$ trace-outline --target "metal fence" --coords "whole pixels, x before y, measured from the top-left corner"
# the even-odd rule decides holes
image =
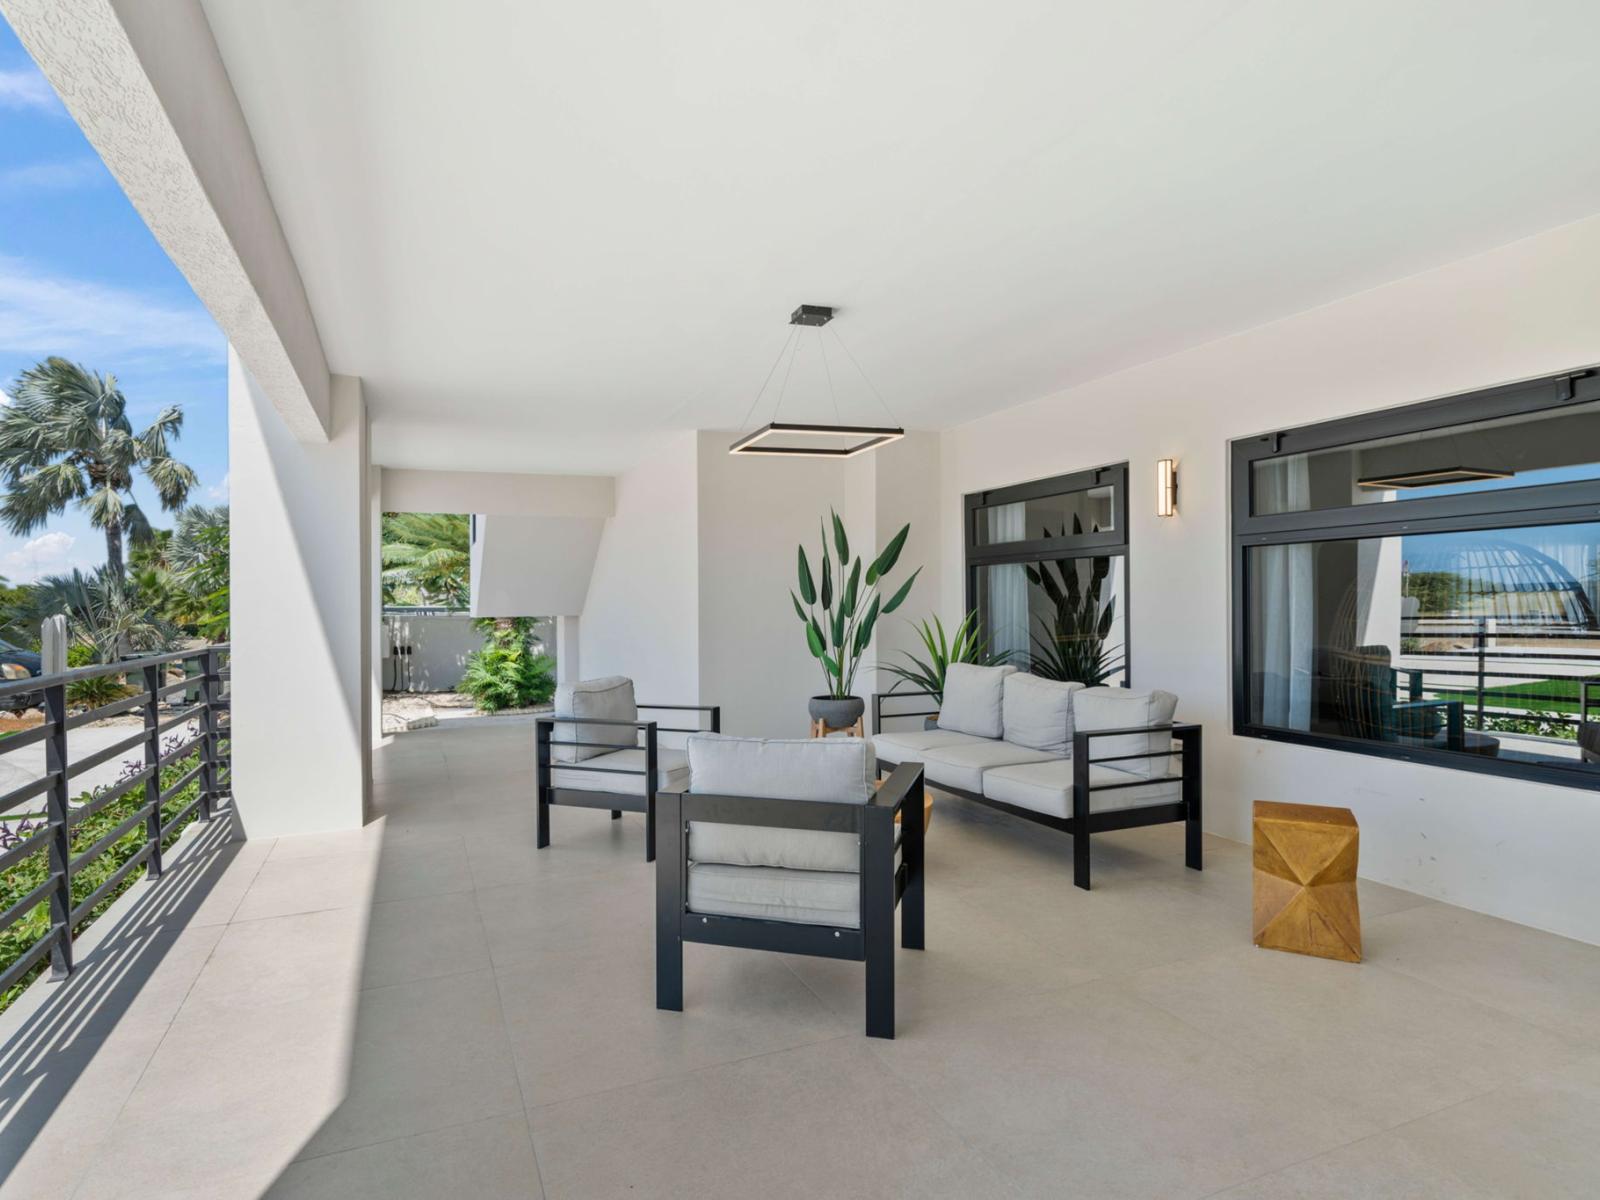
[[[53,977],[62,978],[72,971],[74,930],[142,866],[153,880],[162,874],[162,841],[173,828],[194,816],[209,821],[231,797],[229,645],[216,645],[70,670],[0,685],[0,704],[16,705],[19,697],[43,709],[43,724],[0,738],[0,760],[38,742],[46,745],[44,774],[0,796],[0,822],[23,823],[25,833],[0,852],[0,872],[8,872],[36,854],[46,856],[46,878],[0,913],[0,934],[47,902],[50,927],[0,974],[0,996],[49,955]],[[127,737],[74,759],[71,732],[110,716],[139,713],[143,725]],[[142,827],[141,846],[90,892],[73,902],[73,878]],[[75,684],[110,677],[124,678],[134,692],[111,702],[69,714],[68,696]],[[74,852],[74,835],[84,823],[123,797],[142,793],[142,803],[91,844]],[[83,804],[72,804],[72,778],[135,751],[134,763],[111,784],[91,792]],[[162,769],[195,757],[195,764],[162,787]],[[179,809],[163,813],[171,801],[193,783],[199,792]],[[41,825],[20,821],[42,801]],[[193,736],[163,736],[176,729],[187,733],[193,722]]]

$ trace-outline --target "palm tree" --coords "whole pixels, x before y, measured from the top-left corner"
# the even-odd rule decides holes
[[[124,576],[123,534],[137,544],[152,537],[151,524],[130,494],[136,472],[141,471],[154,488],[164,511],[180,509],[197,480],[193,470],[170,455],[169,442],[178,439],[183,419],[181,409],[168,406],[143,432],[135,433],[126,415],[126,401],[113,376],[95,373],[59,357],[51,357],[21,373],[12,389],[12,402],[0,411],[0,476],[7,491],[0,505],[0,521],[12,535],[27,536],[74,502],[88,514],[91,524],[104,531],[108,569],[118,580]]]
[[[28,623],[36,628],[47,616],[65,615],[76,636],[94,647],[99,662],[112,663],[128,651],[158,652],[170,648],[179,633],[172,623],[152,613],[122,578],[116,575],[107,566],[87,574],[75,569],[70,574],[45,577],[31,588]]]
[[[436,604],[453,608],[465,608],[469,602],[470,535],[468,517],[463,514],[384,513],[382,527],[382,577],[385,602]]]

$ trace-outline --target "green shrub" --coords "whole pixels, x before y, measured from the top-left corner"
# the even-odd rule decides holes
[[[554,661],[532,640],[533,618],[517,618],[509,621],[484,620],[476,623],[486,634],[484,647],[468,657],[465,673],[459,686],[462,692],[473,697],[479,710],[493,712],[509,708],[527,707],[548,702],[555,693]]]
[[[72,876],[72,895],[75,905],[86,898],[144,845],[147,828],[142,822],[104,851],[99,857]],[[144,806],[144,787],[138,786],[72,828],[71,849],[74,854],[83,852]],[[5,970],[50,931],[49,902],[42,902],[0,934],[0,973]],[[40,849],[0,874],[0,911],[4,911],[43,883],[49,874],[48,853]],[[44,824],[43,814],[15,815],[0,824],[0,851],[36,833]],[[144,875],[136,869],[74,928],[79,932],[96,918],[124,891]],[[169,820],[198,795],[199,779],[185,786],[163,806],[163,821]],[[0,1012],[10,1005],[37,975],[50,968],[48,955],[0,998]],[[199,761],[196,753],[170,764],[161,771],[161,787],[170,787]],[[163,847],[171,846],[188,821],[163,828]],[[182,734],[171,734],[164,742],[163,753],[177,748]],[[94,793],[83,793],[71,802],[74,809],[90,802]],[[137,761],[124,770],[124,777],[143,768]]]

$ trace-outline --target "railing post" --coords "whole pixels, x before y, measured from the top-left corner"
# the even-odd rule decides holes
[[[144,667],[143,672],[147,697],[143,709],[144,731],[144,764],[148,774],[144,789],[145,802],[150,810],[147,819],[147,839],[151,846],[147,867],[147,878],[158,879],[162,873],[162,819],[161,804],[159,716],[158,712],[159,690],[162,685],[162,667],[153,663]]]
[[[217,720],[217,704],[220,694],[220,672],[216,648],[208,648],[203,655],[201,734],[201,800],[199,814],[202,821],[212,820],[217,796],[218,741]]]
[[[1484,729],[1486,673],[1486,645],[1487,639],[1485,618],[1479,617],[1475,636],[1477,661],[1477,684],[1476,727],[1480,732]]]
[[[65,978],[73,970],[71,921],[72,901],[70,873],[71,859],[67,733],[66,688],[62,683],[44,688],[45,715],[52,728],[46,746],[46,769],[52,779],[47,794],[47,816],[51,833],[48,855],[50,869],[56,883],[50,894],[52,935],[55,939],[51,952],[52,978]]]

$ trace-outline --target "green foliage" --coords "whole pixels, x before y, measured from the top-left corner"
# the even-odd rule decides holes
[[[1084,559],[1063,559],[1024,567],[1030,583],[1044,591],[1053,606],[1051,615],[1039,619],[1040,628],[1032,631],[1031,673],[1042,678],[1099,686],[1121,668],[1120,657],[1104,646],[1115,621],[1116,596],[1101,598],[1112,560],[1107,556],[1088,557],[1088,579],[1081,578],[1080,564]],[[1082,536],[1081,519],[1073,517],[1073,536]],[[1043,537],[1054,536],[1046,527]]]
[[[1574,741],[1577,737],[1577,727],[1568,715],[1564,720],[1562,713],[1553,711],[1529,710],[1518,716],[1485,714],[1481,727],[1488,731],[1514,733]]]
[[[1418,599],[1418,615],[1437,616],[1447,615],[1459,609],[1466,592],[1467,580],[1455,572],[1441,571],[1415,571],[1404,574],[1401,595]]]
[[[73,903],[81,902],[143,847],[146,827],[141,822],[94,860],[72,875]],[[71,849],[74,854],[83,852],[137,812],[144,802],[144,791],[138,787],[71,828]],[[0,934],[0,972],[6,969],[50,930],[49,904],[43,901]],[[0,911],[8,909],[45,881],[49,874],[47,855],[41,850],[29,855],[0,874]],[[0,849],[5,849],[42,828],[42,815],[29,818],[11,814],[0,826]],[[89,912],[76,929],[81,931],[142,876],[137,869]],[[163,806],[164,819],[170,819],[198,795],[199,784],[197,780],[184,787]],[[170,787],[199,761],[195,754],[170,763],[161,773],[161,787]],[[0,1012],[14,1001],[37,975],[49,968],[49,956],[0,997]],[[163,846],[171,846],[188,821],[163,829]],[[75,808],[94,798],[86,792],[72,801]],[[177,749],[176,734],[171,745],[163,749]]]
[[[0,481],[6,492],[0,503],[0,522],[12,535],[28,536],[72,503],[86,513],[91,524],[104,532],[107,550],[106,568],[119,579],[124,575],[123,535],[137,545],[152,539],[153,529],[131,493],[136,475],[143,474],[166,511],[179,510],[197,481],[193,470],[170,455],[170,444],[180,436],[183,419],[180,407],[167,406],[149,427],[136,433],[126,415],[127,401],[112,375],[100,375],[59,357],[50,357],[21,373],[11,388],[12,403],[0,409]]]
[[[508,620],[481,619],[474,625],[486,634],[483,648],[469,656],[459,689],[474,698],[478,710],[491,712],[546,703],[553,697],[556,687],[553,660],[533,638],[534,618],[516,618]]]
[[[93,647],[97,662],[114,662],[127,653],[142,651],[152,653],[170,649],[179,634],[174,624],[151,611],[137,591],[136,585],[104,567],[87,575],[75,569],[70,575],[49,577],[38,582],[31,590],[29,620],[35,629],[47,616],[66,615],[72,637]]]
[[[977,610],[970,611],[948,639],[940,618],[935,614],[931,626],[926,619],[914,624],[927,652],[927,658],[920,658],[908,652],[901,652],[906,664],[886,665],[884,669],[917,690],[930,693],[941,706],[947,668],[954,663],[968,663],[983,666],[1003,665],[1011,657],[1009,652],[994,653],[989,640],[979,635]]]
[[[463,514],[384,513],[382,521],[382,569],[383,599],[386,604],[433,605],[459,609],[469,604],[470,533],[469,518]]]
[[[916,569],[885,605],[875,587],[898,562],[909,532],[909,524],[901,529],[863,572],[863,560],[858,554],[852,562],[848,536],[839,515],[831,510],[832,546],[825,525],[821,534],[820,587],[803,545],[798,548],[797,565],[798,595],[790,592],[795,613],[804,625],[807,647],[823,668],[828,696],[836,698],[850,697],[862,654],[870,643],[877,618],[892,612],[902,604],[921,569]],[[835,552],[839,587],[835,588]]]

